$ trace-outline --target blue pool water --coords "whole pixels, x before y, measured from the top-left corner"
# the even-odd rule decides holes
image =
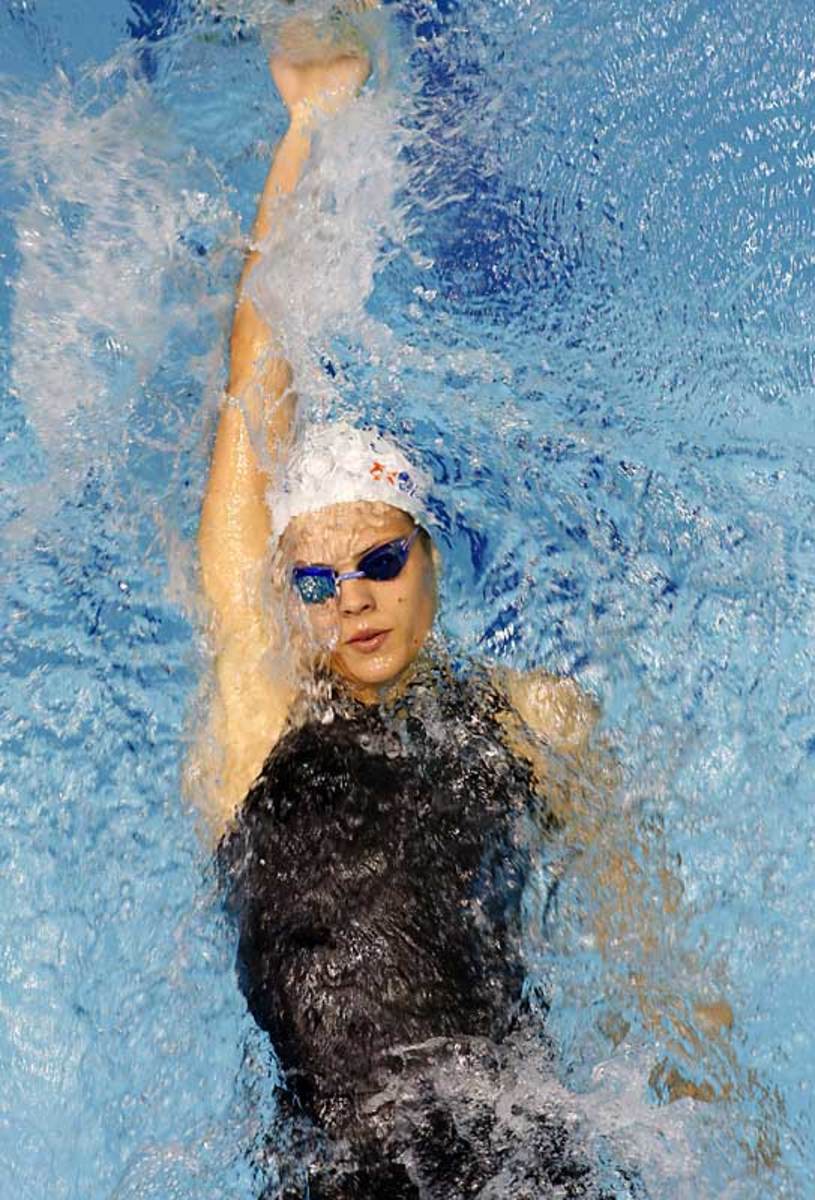
[[[640,1161],[653,1197],[809,1197],[813,1190],[813,852],[815,513],[813,171],[815,167],[815,14],[803,1],[647,4],[633,0],[402,1],[371,19],[375,84],[343,126],[341,145],[319,149],[291,240],[262,280],[269,305],[286,282],[290,344],[315,408],[346,407],[401,430],[433,472],[446,521],[443,629],[462,653],[574,673],[599,700],[622,766],[618,803],[640,830],[645,908],[655,906],[665,860],[684,891],[650,953],[623,935],[605,961],[589,939],[587,871],[567,874],[546,943],[530,928],[531,969],[548,991],[561,1080],[581,1112]],[[2,538],[0,656],[0,1196],[80,1200],[200,1200],[257,1195],[256,1147],[272,1108],[273,1051],[254,1029],[233,976],[234,945],[194,813],[181,798],[181,774],[208,666],[196,605],[194,536],[224,359],[232,290],[269,152],[284,123],[264,67],[274,0],[3,0],[0,9],[0,458]],[[671,995],[728,995],[736,1015],[729,1060],[712,1059],[734,1086],[729,1103],[662,1105],[648,1078],[667,1036],[641,1022],[630,994],[634,974],[665,1009]],[[619,1013],[629,1029],[617,1046],[599,1032]]]

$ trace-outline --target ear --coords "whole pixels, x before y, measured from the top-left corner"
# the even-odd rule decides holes
[[[432,571],[433,615],[434,620],[438,613],[439,605],[439,585],[442,567],[442,556],[435,542],[431,540],[429,546],[429,558]]]

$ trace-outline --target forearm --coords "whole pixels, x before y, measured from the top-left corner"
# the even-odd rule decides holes
[[[262,257],[260,247],[273,229],[276,208],[281,199],[295,191],[310,151],[311,139],[308,121],[295,114],[277,148],[261,195],[251,236],[251,248],[246,258],[237,291],[237,300],[230,341],[229,373],[227,391],[230,396],[240,400],[246,417],[255,432],[263,426],[272,449],[287,433],[291,417],[291,405],[280,406],[281,399],[289,392],[291,385],[291,369],[282,352],[280,332],[272,329],[246,293],[246,285]]]
[[[280,351],[280,338],[261,317],[252,301],[243,294],[246,282],[262,257],[257,246],[267,238],[272,228],[276,203],[295,189],[310,150],[310,138],[304,122],[293,120],[276,150],[262,194],[252,232],[252,248],[246,258],[238,288],[236,308],[231,333],[227,397],[221,412],[202,511],[199,539],[205,590],[217,613],[228,625],[245,623],[246,615],[257,607],[257,576],[267,550],[270,527],[265,495],[269,480],[267,469],[290,432],[294,403],[291,368]],[[265,446],[268,461],[262,462],[257,450]]]
[[[230,342],[228,394],[238,404],[250,436],[247,453],[264,445],[268,462],[257,464],[259,470],[272,464],[290,429],[293,415],[292,370],[284,355],[279,330],[272,330],[247,293],[247,285],[262,256],[260,248],[272,232],[279,202],[296,188],[311,150],[313,121],[336,113],[346,106],[364,83],[370,68],[368,57],[357,43],[336,45],[331,38],[323,42],[319,30],[314,29],[314,62],[288,61],[284,55],[274,55],[269,64],[277,89],[289,112],[289,127],[278,145],[261,196],[239,285]],[[241,435],[240,421],[230,418],[219,432],[212,471],[226,481],[229,470],[219,471],[217,457],[224,454],[228,463],[240,461],[244,446],[238,454],[232,441]],[[258,480],[250,480],[250,493],[257,494]]]
[[[656,1068],[651,1082],[665,1099],[675,1100],[689,1096],[701,1101],[728,1097],[734,1084],[736,1065],[730,1038],[734,1014],[720,989],[725,985],[718,970],[713,978],[689,949],[681,949],[682,900],[680,883],[664,863],[660,869],[652,859],[661,854],[658,846],[640,840],[628,817],[603,819],[601,809],[585,855],[585,880],[592,912],[595,944],[605,959],[626,973],[626,992],[635,999],[643,1028],[663,1045],[669,1056]]]
[[[247,258],[241,285],[259,257],[256,248],[270,233],[274,223],[274,209],[278,200],[294,191],[299,181],[310,153],[313,122],[307,110],[301,109],[290,114],[289,126],[276,149],[260,199],[252,231],[252,251]]]

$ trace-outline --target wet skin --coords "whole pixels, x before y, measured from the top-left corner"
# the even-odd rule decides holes
[[[421,649],[432,625],[436,604],[435,565],[425,538],[418,537],[401,572],[394,580],[374,581],[365,578],[346,580],[339,585],[339,596],[323,604],[306,605],[294,597],[318,647],[329,648],[332,671],[349,682],[355,695],[365,702],[376,702],[387,688],[398,682]],[[285,535],[285,558],[290,565],[322,564],[332,566],[336,572],[353,571],[364,552],[395,539],[408,536],[414,528],[412,520],[405,512],[386,504],[363,501],[333,505],[292,521]]]

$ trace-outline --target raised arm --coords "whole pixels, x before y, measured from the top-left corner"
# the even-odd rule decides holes
[[[228,388],[221,409],[199,527],[199,549],[203,590],[211,613],[216,679],[212,719],[195,756],[193,785],[217,832],[232,815],[283,728],[291,698],[290,682],[268,670],[268,659],[279,646],[273,615],[264,601],[264,582],[268,575],[270,527],[267,492],[290,431],[295,405],[291,367],[283,356],[279,332],[270,328],[246,293],[246,284],[262,255],[259,248],[272,230],[279,200],[294,191],[309,154],[314,122],[346,106],[369,74],[369,59],[358,46],[338,51],[332,42],[313,38],[313,59],[295,62],[278,53],[269,60],[272,75],[289,112],[289,126],[274,155],[252,230],[252,247],[246,259],[239,284],[231,336]]]

